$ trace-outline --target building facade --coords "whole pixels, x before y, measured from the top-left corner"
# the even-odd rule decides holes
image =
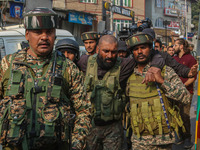
[[[133,24],[133,20],[141,19],[145,19],[145,0],[114,0],[112,1],[113,7],[111,8],[111,2],[110,0],[104,0],[106,1],[100,0],[53,0],[53,8],[59,15],[59,22],[60,28],[66,29],[70,31],[75,37],[78,42],[81,43],[81,41],[80,37],[81,33],[93,30],[94,31],[101,32],[104,30],[110,30],[111,26],[110,23],[113,22],[113,31],[116,32],[120,30],[124,27],[128,27]],[[112,8],[113,14],[112,21],[111,19],[111,10]],[[133,17],[133,13],[131,16],[130,13],[134,12],[134,19]],[[125,14],[123,10],[125,10],[127,14]],[[105,5],[105,2],[107,2],[107,5]],[[108,8],[106,10],[106,7],[110,7]]]
[[[191,32],[191,6],[192,0],[146,0],[146,9],[145,16],[150,18],[152,21],[154,29],[158,38],[165,42],[165,43],[170,45],[171,40],[170,35],[171,31],[175,32],[177,36],[186,37],[186,32]]]
[[[6,0],[0,0],[1,16],[1,25],[3,26],[19,24],[23,23],[22,21],[22,17],[23,12],[26,12],[36,7],[45,7],[52,8],[59,16],[59,20],[58,24],[60,29],[65,29],[71,32],[74,36],[78,42],[78,43],[83,44],[80,38],[83,32],[92,31],[102,32],[105,30],[111,30],[111,23],[112,25],[112,30],[116,33],[121,30],[125,27],[129,28],[135,21],[140,20],[145,20],[145,0],[41,0]],[[113,15],[110,14],[112,9]],[[104,4],[107,3],[107,5]]]

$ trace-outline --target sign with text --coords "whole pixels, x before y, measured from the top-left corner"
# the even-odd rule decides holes
[[[180,27],[180,23],[178,22],[171,21],[170,25],[167,26],[170,28],[179,28]]]
[[[134,12],[128,9],[122,8],[124,7],[117,6],[113,5],[115,6],[112,6],[112,11],[115,13],[119,14],[130,17],[134,17]]]
[[[177,9],[166,8],[164,9],[164,13],[166,16],[179,17],[184,16],[185,12],[184,14],[184,11],[181,10],[181,11]]]
[[[69,19],[68,20],[69,22],[81,24],[92,25],[93,17],[93,16],[86,14],[75,12],[69,12],[69,18],[68,16]]]
[[[23,6],[23,4],[21,3],[10,2],[10,16],[14,18],[22,18]]]
[[[134,17],[134,11],[130,10],[120,6],[113,5],[111,9],[110,7],[111,7],[110,3],[103,1],[104,8],[108,11],[112,10],[112,12],[122,15],[130,17]]]

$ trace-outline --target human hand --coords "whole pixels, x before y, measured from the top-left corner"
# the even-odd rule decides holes
[[[194,65],[191,67],[189,74],[188,72],[188,77],[190,78],[195,76],[197,73],[197,71],[198,63]]]
[[[148,68],[150,69],[148,70],[146,75],[142,83],[146,83],[147,84],[149,82],[157,82],[162,84],[164,81],[163,77],[161,75],[161,70],[159,68],[155,67],[150,67],[152,68]]]
[[[147,84],[149,82],[155,82],[154,72],[158,72],[156,71],[160,68],[154,67],[150,67],[147,72],[143,81],[142,80],[142,84],[145,83]]]
[[[156,72],[154,72],[155,82],[162,84],[164,83],[164,80],[162,76],[161,75],[161,70],[159,69],[158,68]]]

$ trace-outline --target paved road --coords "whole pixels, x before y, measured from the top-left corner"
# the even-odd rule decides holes
[[[195,88],[194,88],[195,90],[194,95],[192,101],[190,112],[191,127],[192,139],[193,144],[195,141],[195,130],[196,120],[196,116],[195,112],[197,107],[197,86],[198,82],[197,84],[198,78],[195,83]],[[171,150],[184,150],[183,145],[183,144],[179,145],[173,145],[173,149]],[[195,150],[195,146],[194,145],[191,149],[191,150]]]

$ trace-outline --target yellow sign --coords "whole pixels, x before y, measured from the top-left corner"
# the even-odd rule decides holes
[[[105,9],[109,10],[109,5],[111,5],[107,2],[106,1],[104,5]]]
[[[132,10],[130,14],[133,18],[135,15],[134,10],[133,12]]]

